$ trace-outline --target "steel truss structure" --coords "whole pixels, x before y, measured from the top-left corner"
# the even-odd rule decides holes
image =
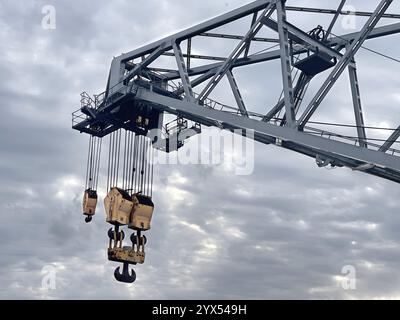
[[[398,19],[400,15],[386,13],[393,0],[378,1],[374,12],[351,12],[352,15],[369,17],[360,31],[337,36],[333,35],[332,30],[341,15],[351,14],[343,10],[346,0],[341,0],[336,10],[293,7],[287,6],[284,0],[259,0],[178,33],[114,58],[111,65],[106,92],[94,98],[83,97],[81,109],[73,114],[73,128],[97,137],[103,137],[121,128],[144,134],[151,128],[162,128],[162,114],[167,113],[176,115],[178,119],[186,119],[197,123],[195,134],[200,133],[199,125],[213,126],[232,131],[236,129],[253,130],[255,140],[265,144],[273,144],[314,158],[319,166],[347,167],[400,183],[400,152],[392,146],[400,136],[400,127],[381,145],[370,141],[367,137],[357,75],[356,55],[366,40],[400,33],[400,23],[376,27],[381,18]],[[253,112],[247,107],[234,74],[236,68],[280,60],[281,78],[283,89],[282,99],[263,114]],[[310,128],[310,120],[334,85],[347,69],[349,77],[354,111],[354,126],[357,130],[357,137],[345,137],[331,132]],[[237,45],[227,57],[193,54],[192,43],[195,38],[208,38],[237,41]],[[326,29],[319,26],[311,32],[302,30],[287,20],[287,11],[307,12],[326,14],[330,22]],[[210,95],[225,76],[238,106],[230,107],[210,99]],[[251,18],[251,26],[241,35],[219,33],[213,30],[246,17]],[[318,91],[305,106],[303,98],[308,87],[318,74],[325,75]],[[253,43],[275,45],[279,48],[249,55],[250,48]],[[175,58],[175,68],[163,68],[157,63],[166,57]],[[277,34],[274,38],[261,37],[259,33],[262,28],[268,28]],[[150,118],[149,125],[138,125],[138,115]],[[193,66],[194,59],[208,62],[198,66]],[[295,79],[293,69],[299,70],[300,76]],[[174,86],[174,80],[178,80],[182,85]],[[201,87],[199,94],[194,91],[195,87]],[[284,117],[277,117],[282,110]],[[165,139],[171,138],[167,131]]]

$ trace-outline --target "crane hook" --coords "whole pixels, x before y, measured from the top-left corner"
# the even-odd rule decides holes
[[[123,265],[123,270],[121,275],[120,271],[120,267],[117,267],[114,272],[114,276],[117,281],[122,282],[129,283],[133,283],[136,279],[136,274],[134,270],[132,269],[131,268],[131,273],[129,273],[129,264],[126,262],[124,262]]]

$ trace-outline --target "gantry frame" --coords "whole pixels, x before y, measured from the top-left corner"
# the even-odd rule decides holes
[[[133,130],[133,123],[119,120],[114,111],[127,101],[131,101],[131,107],[143,106],[161,113],[168,113],[208,126],[213,126],[232,131],[236,129],[253,130],[255,140],[265,144],[273,144],[315,158],[320,167],[329,165],[339,167],[346,167],[378,176],[396,182],[400,182],[400,152],[392,148],[400,134],[400,127],[381,145],[370,143],[366,133],[357,73],[356,55],[366,40],[400,33],[400,23],[376,27],[381,18],[398,19],[400,15],[386,13],[393,0],[378,0],[374,12],[347,12],[343,10],[346,0],[341,0],[336,10],[293,7],[287,6],[284,0],[259,0],[188,29],[114,58],[111,65],[106,91],[95,99],[94,105],[84,105],[74,116],[74,129],[101,137],[121,128]],[[266,62],[280,59],[283,93],[282,99],[263,114],[252,112],[246,106],[233,72],[237,68]],[[345,71],[348,69],[354,113],[354,122],[357,129],[357,138],[352,139],[321,130],[309,128],[310,120],[332,88]],[[326,77],[320,88],[301,113],[300,107],[309,83],[314,80],[313,75],[301,74],[296,83],[292,75],[294,57],[305,53],[324,54],[335,61],[335,66],[325,71]],[[333,16],[322,40],[314,37],[289,22],[285,14],[290,11],[324,13]],[[210,37],[216,39],[226,39],[239,41],[233,51],[226,57],[192,54],[192,42],[195,37]],[[330,34],[339,17],[345,13],[369,18],[360,31],[337,36]],[[210,95],[225,76],[227,78],[236,102],[237,107],[230,107],[209,99]],[[248,16],[252,18],[250,26],[242,35],[219,33],[213,30]],[[249,55],[250,46],[255,42],[276,44],[280,49]],[[169,56],[175,58],[176,68],[157,67],[157,60]],[[263,27],[276,31],[276,38],[261,37],[257,34]],[[213,62],[194,67],[191,62],[194,58]],[[180,87],[172,87],[170,82],[179,79]],[[204,86],[199,94],[194,93],[194,87]],[[276,121],[277,116],[282,109],[284,117]],[[181,48],[186,41],[186,54]],[[104,124],[100,129],[95,124],[100,122]]]

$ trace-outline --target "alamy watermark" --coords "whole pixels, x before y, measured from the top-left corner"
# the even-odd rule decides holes
[[[41,21],[41,25],[44,30],[55,30],[56,28],[56,10],[54,6],[52,5],[47,5],[43,6],[41,11],[43,16]]]
[[[41,271],[42,277],[41,285],[42,289],[47,290],[55,290],[56,288],[56,274],[57,272],[55,266],[51,265],[47,265],[43,267]]]
[[[346,265],[342,267],[341,274],[342,272],[341,281],[341,285],[344,290],[356,290],[356,269],[354,266],[350,265]]]
[[[159,165],[221,165],[234,172],[235,175],[249,175],[253,173],[254,169],[254,131],[237,129],[231,134],[218,128],[211,128],[206,130],[199,135],[195,130],[188,129],[180,133],[171,135],[167,141],[158,129],[151,130],[148,135],[155,142],[154,146],[158,149],[165,151],[169,150],[174,151],[179,148],[179,152],[156,152],[153,163]],[[180,148],[183,142],[187,142],[184,148]],[[185,139],[191,137],[190,141]]]

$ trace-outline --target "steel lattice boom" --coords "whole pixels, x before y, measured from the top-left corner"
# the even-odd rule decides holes
[[[139,132],[140,128],[114,112],[119,108],[145,109],[154,114],[171,113],[207,126],[216,126],[231,130],[238,128],[255,130],[255,140],[269,144],[278,144],[283,147],[316,158],[319,165],[343,166],[373,174],[400,183],[399,152],[391,147],[400,134],[400,130],[396,130],[383,145],[370,143],[365,132],[355,61],[356,54],[366,40],[400,33],[400,23],[376,27],[381,17],[400,18],[386,12],[393,0],[380,1],[374,12],[355,12],[351,14],[370,17],[359,32],[335,36],[330,33],[339,15],[348,14],[342,10],[345,1],[341,1],[337,10],[290,7],[285,5],[285,1],[264,1],[260,0],[158,41],[115,58],[112,63],[106,91],[94,104],[83,106],[74,116],[74,129],[101,137],[121,128]],[[262,115],[247,110],[232,72],[237,68],[261,63],[281,59],[284,94],[282,101]],[[349,73],[358,139],[332,139],[332,132],[320,132],[318,137],[308,124],[310,119],[336,82],[347,68]],[[289,11],[314,12],[334,15],[328,30],[320,30],[325,34],[321,37],[302,30],[287,21],[285,13]],[[191,41],[197,37],[207,37],[236,40],[238,44],[227,58],[210,55],[196,55],[191,53]],[[238,106],[234,108],[212,108],[214,102],[207,98],[225,75],[229,81]],[[326,79],[316,94],[308,104],[303,113],[299,114],[300,107],[305,90],[315,75],[323,72],[327,73]],[[241,35],[223,34],[212,31],[217,28],[248,16],[252,16],[252,25]],[[251,42],[280,44],[278,49],[248,56]],[[157,66],[157,61],[167,55],[176,59],[176,68],[167,69]],[[276,38],[265,38],[257,36],[261,28],[269,28],[276,31]],[[308,52],[313,58],[298,65],[293,64],[293,58]],[[214,62],[194,67],[188,67],[193,59],[210,60]],[[293,65],[302,71],[301,75],[295,83],[292,74]],[[285,115],[280,124],[273,120],[283,108]],[[157,117],[157,122],[152,124],[151,128],[162,127],[161,117]],[[178,78],[182,87],[173,87],[170,82]],[[197,95],[194,88],[201,85],[205,88]],[[183,54],[181,44],[187,42],[187,52]],[[272,19],[275,14],[278,20]]]
[[[118,216],[126,221],[122,223],[110,216],[108,221],[116,225],[116,229],[109,233],[112,256],[109,260],[124,262],[123,275],[116,271],[116,278],[122,281],[134,281],[134,276],[129,274],[127,263],[144,262],[144,252],[135,252],[138,260],[128,260],[132,251],[126,252],[121,247],[123,235],[117,230],[120,225],[126,224],[139,231],[137,237],[130,237],[134,246],[144,246],[145,242],[139,232],[148,229],[153,207],[149,190],[142,201],[143,186],[152,186],[152,169],[139,159],[150,146],[168,152],[179,149],[187,138],[201,133],[201,126],[216,127],[232,131],[236,129],[253,131],[255,140],[265,144],[273,144],[314,158],[319,166],[346,167],[400,183],[400,151],[392,148],[400,136],[400,126],[392,131],[388,139],[380,144],[367,136],[357,72],[356,58],[365,41],[400,33],[400,22],[376,27],[381,18],[398,19],[400,15],[386,13],[393,0],[377,0],[374,12],[348,12],[344,10],[345,0],[337,1],[337,9],[304,8],[289,6],[285,0],[259,0],[193,27],[114,58],[112,62],[105,92],[92,98],[83,92],[80,109],[73,113],[73,128],[94,137],[100,138],[110,135],[109,177],[111,190],[106,204],[110,209],[116,196],[123,203],[135,201],[137,207],[144,206],[144,200],[148,202],[146,225],[128,221],[130,216]],[[256,64],[265,64],[272,61],[279,61],[280,71],[278,78],[284,87],[281,99],[262,113],[251,111],[241,93],[240,87],[234,73],[237,69]],[[351,137],[330,131],[314,128],[311,119],[344,72],[347,71],[351,89],[356,137]],[[287,19],[288,10],[300,15],[304,12],[324,14],[326,28],[319,25],[311,30],[303,30]],[[234,48],[224,56],[216,56],[207,51],[207,47],[202,47],[202,54],[195,54],[193,48],[196,39],[237,42]],[[366,17],[366,21],[359,31],[336,36],[332,31],[340,16],[349,14]],[[88,185],[97,187],[99,149],[95,138],[91,143],[88,166],[90,170]],[[225,77],[237,106],[229,106],[223,101],[218,102],[210,98]],[[240,34],[225,33],[216,30],[241,19],[247,19],[252,23]],[[117,187],[121,128],[125,130],[125,144],[122,189]],[[307,101],[305,94],[310,84],[319,85],[316,94]],[[162,135],[149,141],[143,138],[153,129],[161,129]],[[172,114],[178,118],[173,125],[163,123],[164,114]],[[89,187],[86,200],[95,204],[97,197]],[[265,50],[250,54],[251,46],[267,46]],[[264,28],[276,35],[268,38],[260,35]],[[170,67],[165,67],[165,59],[170,59]],[[189,126],[188,121],[194,122],[193,127]]]

